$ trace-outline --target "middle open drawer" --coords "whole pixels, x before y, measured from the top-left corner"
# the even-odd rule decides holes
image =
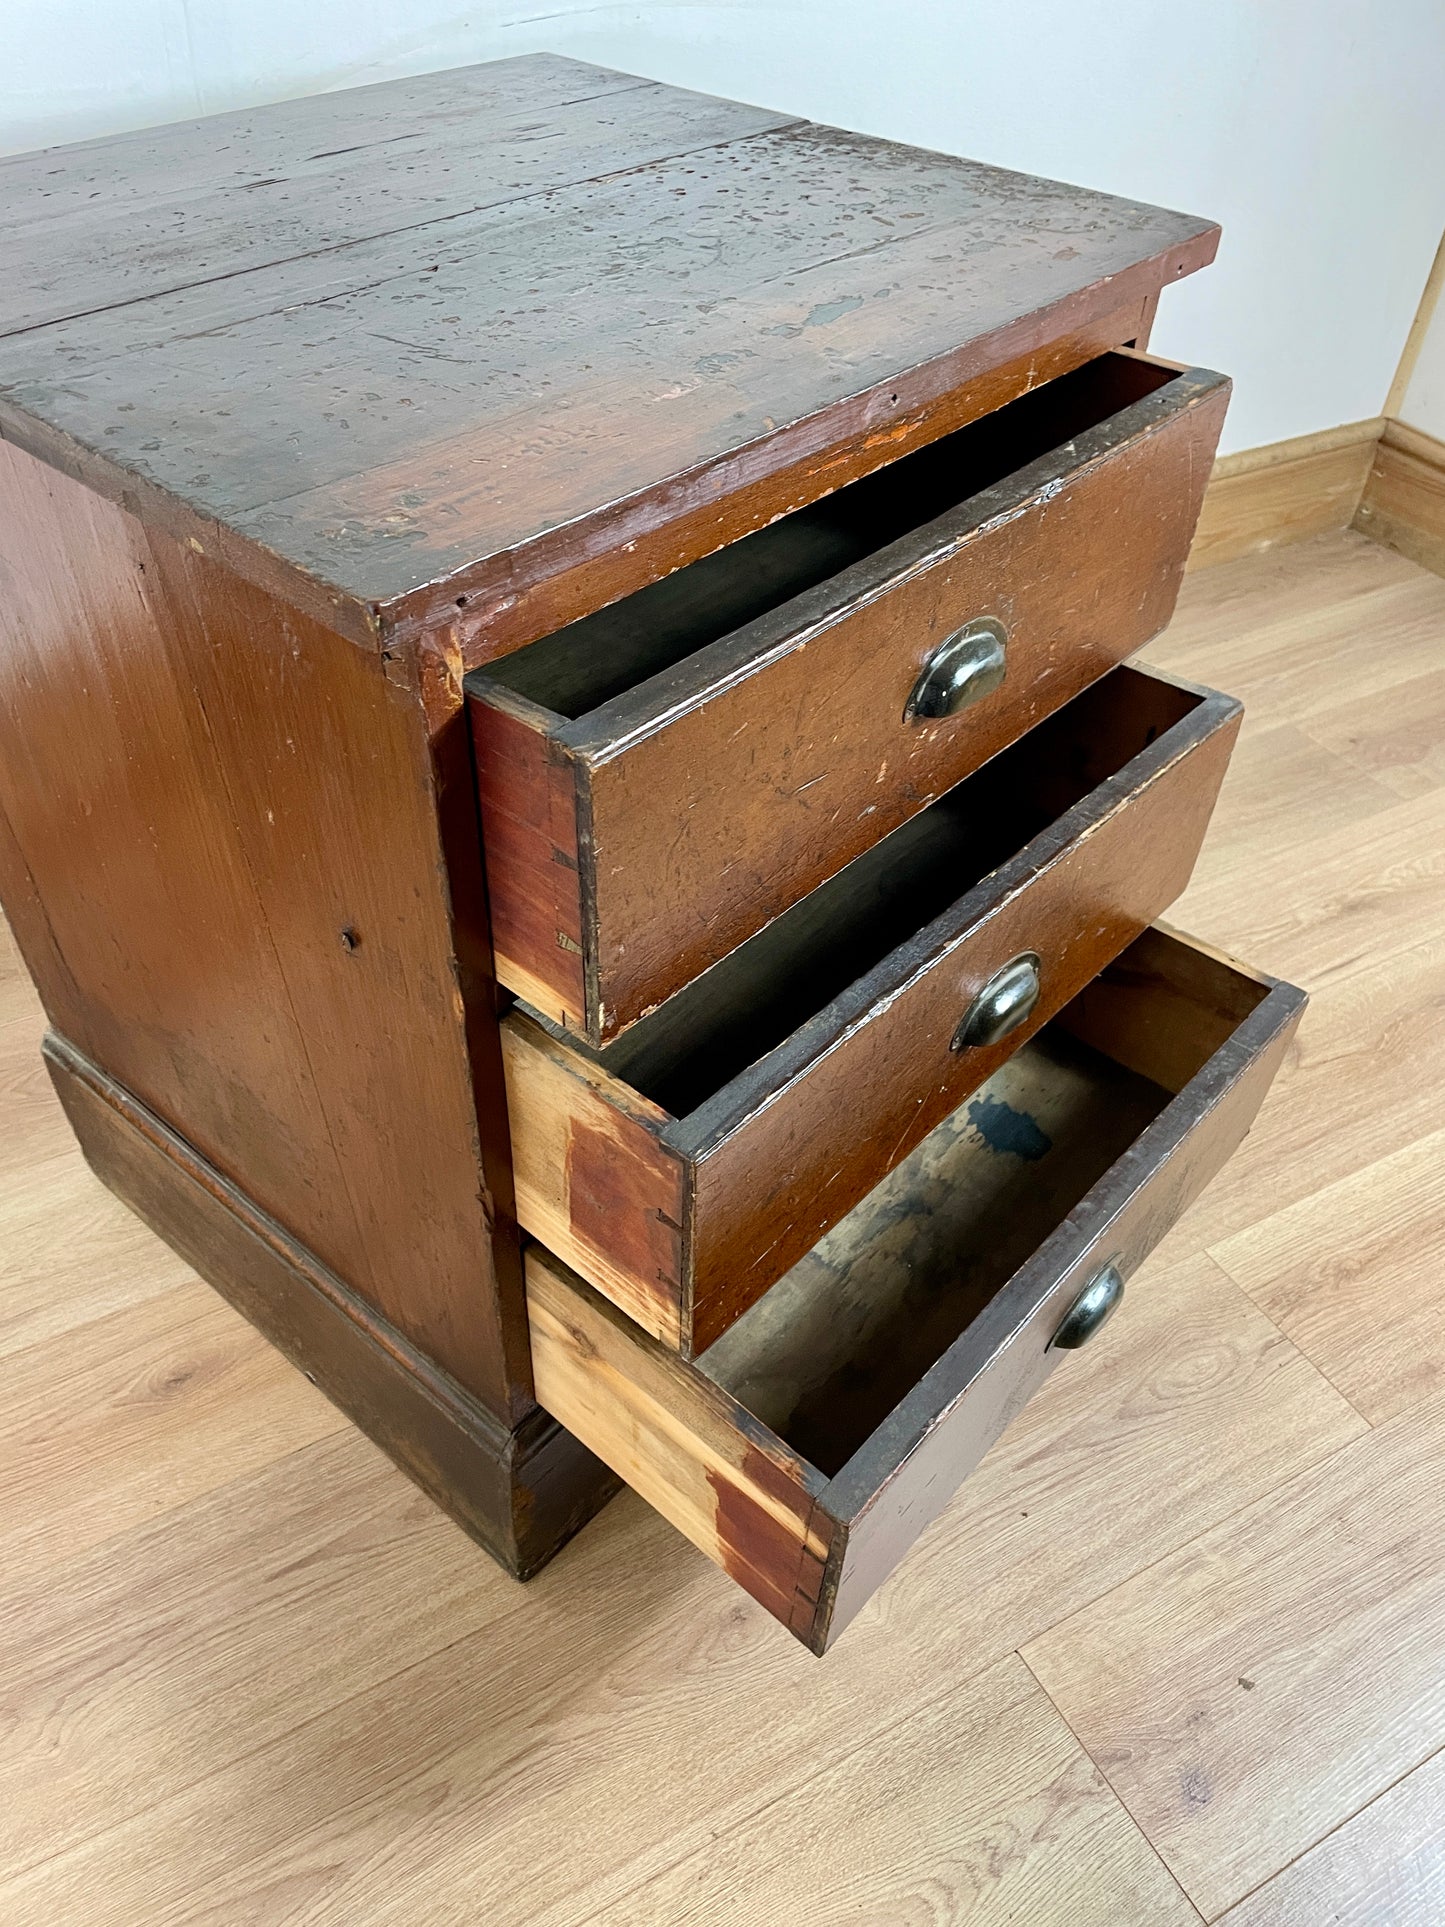
[[[703,1350],[1019,1046],[1175,900],[1190,876],[1225,770],[1241,712],[1233,699],[1134,668],[1118,668],[807,897],[605,1050],[592,1050],[520,1006],[502,1021],[518,1221],[654,1336],[688,1356]]]

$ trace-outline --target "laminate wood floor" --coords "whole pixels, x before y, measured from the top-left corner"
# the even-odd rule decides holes
[[[631,1494],[615,1502],[527,1589],[508,1580],[87,1174],[39,1067],[40,1012],[12,949],[0,952],[0,1914],[5,1927],[389,1927],[852,1923],[1283,1927],[1445,1923],[1445,583],[1352,533],[1194,573],[1153,663],[1244,697],[1246,727],[1195,882],[1173,921],[1311,989],[1315,999],[1255,1134],[1149,1265],[1101,1340],[1058,1372],[827,1661],[814,1661]]]

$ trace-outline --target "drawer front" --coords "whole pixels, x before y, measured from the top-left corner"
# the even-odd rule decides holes
[[[912,484],[907,461],[825,503],[760,534],[665,583],[581,626],[572,648],[589,659],[628,654],[630,623],[701,637],[823,570],[817,583],[573,717],[547,706],[584,686],[516,659],[467,680],[477,752],[499,979],[549,1017],[599,1043],[617,1034],[1156,634],[1169,621],[1228,397],[1225,378],[1118,354],[1084,371],[1013,405],[1033,412],[1010,431],[1011,410],[964,430],[973,452],[941,444],[907,460],[930,464]],[[942,644],[972,627],[985,657],[932,699],[963,706],[929,716],[911,699]],[[869,549],[868,528],[892,529],[910,487],[924,511],[1030,450],[1031,438],[1047,450],[901,536]]]
[[[1048,1374],[1066,1360],[1064,1319],[1101,1273],[1126,1281],[1245,1135],[1284,1054],[1304,1003],[1302,994],[1161,931],[1149,931],[964,1110],[932,1135],[699,1363],[687,1364],[648,1338],[548,1252],[529,1250],[527,1287],[538,1400],[817,1653],[833,1642]],[[1001,1142],[998,1117],[1013,1119],[1013,1143]]]
[[[1189,878],[1224,772],[1240,716],[1233,701],[1126,668],[1097,685],[944,803],[905,828],[756,939],[758,962],[741,952],[612,1049],[592,1056],[516,1011],[502,1025],[519,1222],[648,1330],[688,1356],[704,1350],[940,1121],[1176,898]],[[955,887],[977,826],[1039,802],[1039,790],[1066,781],[1086,793],[1012,856],[983,877],[810,1015],[804,991],[870,932]],[[1020,958],[1036,959],[1037,1002],[1002,1033],[961,1041],[960,1024],[993,978]],[[751,1059],[752,1029],[776,1004],[797,1027]],[[706,1070],[726,1045],[742,1066],[715,1090],[687,1068],[698,1059]]]

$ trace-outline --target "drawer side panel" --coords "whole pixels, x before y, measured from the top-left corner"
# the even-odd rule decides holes
[[[816,1617],[820,1584],[831,1541],[831,1523],[816,1507],[821,1475],[793,1455],[728,1395],[630,1328],[621,1314],[535,1245],[527,1253],[527,1282],[535,1381],[539,1402],[775,1617],[807,1638]]]
[[[517,1221],[587,1276],[647,1332],[676,1347],[681,1341],[684,1174],[682,1163],[659,1142],[645,1101],[564,1050],[533,1023],[514,1012],[501,1024],[502,1052],[512,1142]]]
[[[585,1022],[583,919],[578,854],[575,771],[570,759],[551,742],[540,723],[473,695],[468,698],[482,820],[495,971],[500,982],[560,1024],[580,1030]]]

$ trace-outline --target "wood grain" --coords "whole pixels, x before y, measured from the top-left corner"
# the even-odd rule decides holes
[[[180,1285],[12,1354],[6,1364],[3,1471],[0,1475],[0,1559],[12,1580],[41,1572],[61,1558],[105,1543],[112,1537],[333,1432],[344,1422],[339,1413],[196,1280],[188,1279]],[[63,1400],[54,1394],[58,1375],[67,1387]],[[257,1428],[258,1407],[266,1412],[265,1426]]]
[[[1445,1387],[1445,1130],[1439,1130],[1330,1184],[1211,1247],[1214,1258],[1281,1328],[1293,1338],[1373,1424]],[[1435,1199],[1441,1207],[1417,1217],[1411,1207],[1419,1200]],[[1382,1304],[1392,1308],[1388,1319],[1378,1316]]]
[[[484,732],[478,730],[473,716],[478,798],[483,820],[491,935],[498,980],[553,1020],[573,1028],[585,1024],[584,917],[579,865],[576,781],[571,762],[547,750],[516,706],[492,705]]]
[[[1147,650],[1147,661],[1176,675],[1225,685],[1245,703],[1253,728],[1285,723],[1304,728],[1313,716],[1385,694],[1435,668],[1439,626],[1445,599],[1439,580],[1416,568],[1402,568],[1390,552],[1351,531],[1187,575],[1170,629]],[[1370,638],[1369,649],[1356,646],[1362,633]]]
[[[832,1521],[817,1511],[824,1479],[710,1380],[688,1370],[669,1350],[648,1344],[624,1317],[537,1245],[527,1255],[528,1306],[541,1399],[585,1443],[776,1618],[807,1636],[817,1611],[819,1585],[831,1542]]]
[[[500,1624],[526,1597],[351,1427],[341,1422],[310,1446],[271,1418],[269,1390],[256,1383],[247,1397],[252,1429],[273,1451],[246,1464],[232,1447],[218,1460],[212,1490],[172,1488],[171,1505],[132,1524],[120,1543],[58,1545],[43,1569],[6,1571],[4,1659],[10,1743],[0,1761],[0,1851],[8,1870],[43,1866],[224,1770],[240,1753],[279,1739],[300,1720],[335,1705],[340,1654],[351,1692],[366,1694],[448,1642]],[[264,1360],[270,1355],[238,1316],[206,1294],[211,1317]],[[150,1456],[159,1465],[171,1444],[152,1412]],[[40,1803],[30,1796],[41,1759],[50,1797]],[[274,1388],[282,1392],[298,1378],[276,1362]],[[150,1356],[166,1356],[158,1326]],[[97,1919],[110,1904],[96,1892]]]
[[[1223,457],[1214,465],[1189,560],[1193,570],[1352,525],[1370,476],[1383,421],[1374,417]]]
[[[1308,738],[1330,754],[1334,760],[1378,788],[1387,797],[1411,797],[1445,786],[1445,670],[1444,666],[1404,682],[1311,715],[1307,724]]]
[[[1439,1820],[1445,1808],[1445,1753],[1437,1753],[1220,1919],[1220,1927],[1315,1927],[1327,1920],[1335,1927],[1433,1927],[1439,1916],[1441,1891],[1445,1889],[1445,1838]]]
[[[221,556],[233,569],[376,649],[378,608],[392,624],[450,621],[473,662],[532,639],[1101,351],[1143,335],[1158,289],[1213,257],[1213,224],[541,55],[438,77],[434,103],[415,79],[332,97],[7,162],[8,333],[0,343],[0,416],[5,433]]]
[[[44,1040],[46,1065],[81,1149],[96,1175],[183,1256],[305,1376],[386,1452],[436,1503],[518,1577],[529,1577],[616,1487],[607,1472],[534,1404],[523,1422],[511,1429],[457,1383],[161,1120],[53,1033]]]
[[[866,1916],[894,1921],[932,1918],[1102,1927],[1122,1919],[1173,1927],[1198,1927],[1195,1911],[1127,1822],[1104,1781],[1017,1660],[1009,1657],[964,1686],[949,1685],[902,1730],[884,1730],[847,1761],[805,1774],[776,1803],[595,1917],[604,1927],[659,1927],[680,1921],[720,1923],[771,1917],[840,1924]],[[890,1864],[885,1881],[855,1871],[882,1859]],[[901,1846],[896,1816],[905,1809],[911,1817]],[[1088,1884],[1079,1881],[1079,1861],[1088,1857]],[[967,1761],[964,1797],[957,1791]]]
[[[1025,1660],[1206,1919],[1225,1909],[1437,1750],[1445,1706],[1438,1651],[1445,1632],[1445,1580],[1436,1552],[1445,1520],[1438,1456],[1445,1441],[1445,1404],[1437,1397],[1358,1439],[1240,1514],[1024,1647]]]
[[[0,1258],[0,1354],[19,1351],[180,1284],[190,1269],[175,1253],[163,1257],[153,1235],[113,1196],[97,1186],[68,1147],[53,1157],[19,1165],[13,1195],[4,1194],[5,1242]],[[57,1289],[48,1265],[58,1224],[65,1225],[66,1249],[72,1265],[63,1290]],[[27,1039],[27,1058],[38,1055],[35,1039]]]
[[[5,595],[0,600],[0,806],[5,892],[19,910],[18,934],[52,1020],[68,1039],[250,1192],[252,1199],[496,1411],[519,1418],[529,1405],[517,1259],[490,1208],[489,1183],[502,1183],[494,1134],[483,1144],[449,911],[461,878],[444,875],[432,768],[422,712],[379,662],[19,451],[0,445]]]
[[[828,1650],[1063,1356],[1049,1341],[1070,1302],[1105,1262],[1130,1277],[1247,1130],[1299,1016],[1300,993],[1257,981],[1181,941],[1150,933],[1059,1021],[1092,1049],[1043,1040],[1010,1056],[975,1104],[942,1125],[693,1367],[647,1339],[630,1319],[538,1247],[528,1249],[528,1288],[536,1383],[542,1404],[817,1653]],[[1171,1104],[1151,1075],[1167,1077],[1179,1094]],[[999,1117],[1024,1137],[996,1138]]]
[[[1260,852],[1246,881],[1228,862],[1215,862],[1207,850],[1202,854],[1185,914],[1207,935],[1229,929],[1232,942],[1252,955],[1317,986],[1383,961],[1439,929],[1445,905],[1445,791],[1436,790],[1322,835],[1297,848]]]
[[[686,1172],[681,1160],[658,1141],[658,1129],[666,1114],[605,1073],[572,1055],[532,1022],[513,1016],[504,1023],[502,1033],[519,1223],[593,1281],[644,1330],[674,1347],[682,1346],[683,1258]]]
[[[13,1623],[30,1641],[13,1786],[40,1791],[45,1710],[69,1681],[71,1721],[53,1772],[67,1793],[63,1823],[29,1800],[23,1820],[63,1849],[23,1883],[23,1902],[58,1916],[87,1906],[103,1921],[152,1919],[163,1906],[225,1915],[250,1890],[273,1886],[328,1919],[462,1913],[481,1904],[507,1925],[585,1921],[793,1784],[799,1751],[818,1769],[850,1758],[883,1728],[904,1735],[945,1679],[960,1686],[1065,1601],[1087,1600],[1094,1571],[1129,1571],[1273,1483],[1336,1437],[1344,1405],[1205,1262],[1186,1280],[1154,1279],[1069,1373],[1056,1375],[939,1527],[821,1670],[755,1613],[756,1637],[731,1585],[640,1503],[622,1503],[523,1595],[484,1563],[469,1567],[452,1535],[356,1439],[344,1436],[175,1519],[165,1537],[138,1534],[126,1561],[64,1568],[64,1613],[36,1593]],[[908,1864],[910,1832],[854,1858],[860,1894]],[[536,1828],[570,1814],[569,1851],[516,1878]],[[956,1758],[959,1797],[990,1799],[998,1767],[986,1748]],[[91,1687],[118,1625],[146,1633]],[[354,1650],[361,1693],[349,1693],[329,1660]],[[397,1790],[421,1786],[429,1804],[398,1823]],[[1016,1881],[1047,1836],[1020,1843]],[[388,1681],[385,1660],[401,1639],[400,1666]],[[392,1600],[415,1602],[388,1628]],[[705,1751],[711,1772],[687,1771]],[[1217,1467],[1198,1447],[1219,1443]]]

